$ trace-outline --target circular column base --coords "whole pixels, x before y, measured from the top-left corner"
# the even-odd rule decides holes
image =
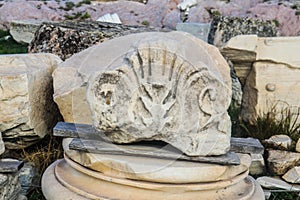
[[[65,159],[63,159],[53,163],[45,172],[42,178],[42,191],[47,200],[67,199],[78,200],[86,200],[90,199],[105,200],[115,199],[126,200],[151,200],[155,199],[160,200],[190,200],[203,199],[212,200],[216,199],[229,200],[257,200],[264,199],[264,195],[261,188],[252,177],[243,174],[228,182],[229,183],[223,181],[211,183],[183,184],[164,184],[133,180],[116,178],[107,176],[101,173],[90,170],[70,161],[67,163]],[[220,189],[215,189],[211,187],[212,183],[214,187]],[[223,187],[225,183],[227,186]]]

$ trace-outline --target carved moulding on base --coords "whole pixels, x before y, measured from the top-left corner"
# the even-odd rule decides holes
[[[157,183],[118,178],[104,175],[104,174],[90,170],[70,160],[67,162],[64,160],[58,160],[47,168],[42,179],[42,190],[47,200],[65,199],[84,200],[93,199],[110,200],[114,199],[127,200],[138,200],[143,199],[148,200],[152,199],[177,200],[204,199],[211,200],[219,199],[228,200],[260,200],[265,198],[262,190],[258,183],[251,177],[247,175],[248,171],[228,180],[211,182],[186,184],[177,184]]]

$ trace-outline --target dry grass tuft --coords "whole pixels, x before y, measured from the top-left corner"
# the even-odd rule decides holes
[[[274,135],[280,135],[278,134],[287,135],[294,141],[297,141],[300,136],[300,108],[294,109],[288,108],[284,108],[278,111],[274,107],[268,112],[258,117],[253,124],[243,122],[239,124],[245,135],[248,136],[260,139],[261,140],[267,139]]]
[[[49,165],[58,159],[62,158],[63,156],[62,139],[58,137],[54,137],[53,135],[48,135],[38,143],[29,147],[23,149],[17,150],[12,150],[5,153],[4,157],[16,158],[17,159],[22,160],[25,162],[29,162],[33,164],[37,170],[39,179],[39,184],[43,173]],[[36,185],[34,189],[27,195],[28,199],[29,200],[44,200],[45,198],[43,197],[40,185]]]
[[[40,174],[42,174],[50,164],[56,160],[61,158],[63,157],[63,153],[62,144],[61,138],[57,138],[51,135],[49,135],[44,138],[41,142],[35,145],[29,147],[25,149],[20,150],[20,159],[24,160],[25,162],[29,162],[34,164]]]

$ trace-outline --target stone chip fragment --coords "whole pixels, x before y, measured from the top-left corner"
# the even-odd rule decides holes
[[[287,151],[277,150],[267,150],[268,157],[267,160],[267,164],[269,172],[279,175],[282,175],[286,173],[291,168],[300,164],[300,153],[291,152]]]
[[[292,183],[295,184],[293,183],[299,184],[300,182],[300,168],[299,166],[295,166],[282,176],[282,178],[286,181],[290,183]]]

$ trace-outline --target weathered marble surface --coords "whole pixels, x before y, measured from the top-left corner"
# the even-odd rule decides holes
[[[163,159],[147,157],[142,157],[126,155],[100,154],[96,154],[87,152],[83,152],[69,149],[69,144],[72,139],[64,139],[63,145],[66,156],[66,160],[71,159],[75,161],[81,165],[96,171],[98,171],[109,176],[154,182],[165,183],[193,183],[217,181],[230,179],[238,175],[247,171],[251,162],[250,156],[246,154],[238,154],[241,165],[226,165],[207,163],[192,162],[175,159]]]
[[[296,166],[292,168],[282,176],[283,179],[288,182],[294,184],[299,184],[300,182],[300,167],[298,166]]]
[[[109,139],[117,143],[127,143],[144,140],[161,140],[171,144],[185,153],[192,156],[203,155],[218,155],[226,153],[229,149],[231,123],[227,111],[231,98],[231,85],[229,67],[217,49],[190,35],[175,32],[170,34],[166,33],[149,33],[147,38],[134,41],[129,51],[107,67],[112,69],[98,72],[89,80],[87,93],[87,97],[93,117],[93,123],[96,129],[104,131]],[[171,38],[173,36],[181,37],[181,41]]]
[[[231,151],[239,153],[252,154],[263,154],[264,152],[264,147],[257,138],[243,138],[231,137]]]
[[[78,200],[89,200],[91,199],[82,196],[73,192],[67,188],[65,187],[56,179],[54,169],[55,171],[55,166],[62,160],[57,160],[57,161],[51,164],[46,170],[43,175],[41,182],[42,190],[43,194],[47,200],[67,199]],[[108,199],[102,198],[104,199],[102,200],[110,200]]]
[[[35,32],[37,31],[42,22],[41,20],[15,20],[9,25],[11,26],[9,30],[11,35],[12,35],[13,39],[19,43],[26,43],[28,44],[33,40]]]
[[[300,189],[299,185],[291,184],[288,183],[284,181],[277,177],[271,177],[263,176],[258,178],[257,181],[262,187],[272,189],[283,189],[289,191],[300,191]]]
[[[268,157],[267,158],[267,164],[269,172],[279,175],[283,175],[284,174],[290,169],[300,164],[300,153],[291,152],[287,151],[277,150],[267,150]]]
[[[240,35],[230,39],[221,49],[222,54],[227,57],[233,62],[235,71],[241,82],[243,86],[246,79],[250,72],[252,68],[252,63],[259,61],[268,61],[271,63],[284,63],[293,68],[299,68],[300,62],[297,53],[299,50],[300,37],[259,37],[256,35]]]
[[[0,173],[16,173],[22,168],[24,164],[23,161],[20,161],[16,159],[7,158],[4,158],[0,159]]]
[[[70,196],[80,194],[86,198],[77,198],[80,199],[110,199],[133,200],[138,200],[143,199],[148,200],[152,199],[177,200],[183,200],[196,199],[200,197],[210,200],[221,198],[225,200],[252,199],[259,200],[265,198],[262,189],[257,184],[254,179],[244,174],[240,175],[229,181],[223,181],[208,183],[186,184],[166,184],[137,181],[106,176],[101,173],[90,170],[79,165],[68,165],[65,161],[61,160],[51,165],[44,176],[42,182],[43,188],[43,192],[48,200],[54,200],[66,195],[62,191],[67,192]],[[50,183],[55,183],[53,188]]]
[[[220,49],[221,53],[225,56],[232,62],[235,73],[242,85],[244,85],[248,75],[249,74],[252,67],[253,62],[256,60],[256,55],[257,55],[256,51],[258,38],[257,35],[240,35],[232,38],[221,48]]]
[[[58,57],[50,54],[23,54],[18,55],[0,55],[0,129],[7,148],[23,148],[39,140],[49,133],[57,121],[60,115],[56,105],[53,100],[52,95],[53,93],[52,78],[51,74],[53,71],[61,61]]]
[[[5,145],[2,138],[2,134],[0,131],[0,155],[4,153],[5,151]]]
[[[266,145],[275,149],[288,150],[292,149],[291,148],[292,143],[292,139],[287,135],[274,135],[268,139],[264,140],[265,145]]]
[[[230,121],[226,111],[229,105],[231,96],[231,82],[228,65],[215,47],[206,44],[202,41],[186,33],[176,32],[169,33],[146,33],[134,34],[110,40],[86,50],[74,56],[63,63],[54,71],[54,98],[66,122],[87,123],[92,123],[91,116],[86,99],[86,88],[87,82],[91,75],[96,75],[90,83],[89,97],[94,114],[96,127],[110,132],[121,128],[125,139],[123,141],[115,132],[108,136],[116,142],[130,142],[143,139],[138,137],[143,130],[146,139],[162,139],[162,132],[170,137],[166,140],[175,146],[181,148],[186,153],[192,155],[212,155],[223,154],[229,150],[230,126]],[[96,88],[102,90],[94,96],[99,99],[94,102],[92,89]],[[112,115],[107,118],[99,113],[99,109],[103,109],[104,115]],[[176,130],[182,139],[175,138],[173,134]],[[207,141],[207,145],[198,145],[200,140]],[[103,77],[98,85],[97,82],[104,71]],[[192,143],[189,150],[184,144]],[[101,125],[96,125],[101,116]],[[139,67],[139,61],[143,62],[143,67]],[[106,113],[113,108],[113,114]],[[116,125],[114,116],[119,119]],[[150,64],[152,72],[148,71]],[[132,137],[127,136],[129,132]],[[125,92],[120,92],[123,88]],[[115,93],[111,94],[114,89]]]
[[[0,174],[0,199],[3,200],[15,200],[18,198],[21,191],[21,186],[19,180],[19,173],[18,172],[14,173]]]
[[[71,57],[71,58],[60,64],[53,74],[54,94],[54,101],[57,103],[65,121],[86,124],[92,124],[92,119],[90,110],[86,100],[86,87],[89,77],[97,71],[103,71],[110,63],[112,61],[124,54],[129,50],[131,44],[138,39],[147,37],[148,33],[138,34],[139,35],[134,34],[107,41],[87,49]]]
[[[299,138],[296,144],[295,150],[296,152],[300,152],[300,138]]]
[[[300,64],[299,52],[300,50],[300,37],[280,37],[260,38],[254,35],[247,36],[238,36],[231,39],[221,50],[222,54],[229,58],[233,63],[237,75],[244,86],[243,90],[242,117],[244,121],[252,122],[259,116],[271,111],[280,112],[287,108],[296,113],[298,112],[297,108],[300,106],[297,97],[299,95],[298,84],[299,86]]]
[[[71,148],[69,149],[98,154],[103,154],[122,155],[142,157],[148,157],[172,160],[192,161],[196,162],[205,163],[209,163],[225,165],[240,165],[240,160],[236,153],[230,151],[225,154],[220,155],[216,156],[188,156],[184,154],[179,150],[171,145],[157,141],[151,142],[141,142],[137,144],[127,144],[117,145],[109,141],[107,142],[91,139],[93,140],[86,140],[78,138],[73,138],[69,146]]]
[[[251,71],[248,77],[244,88],[244,92],[242,108],[241,114],[243,119],[246,121],[253,122],[258,116],[262,116],[269,112],[282,113],[284,117],[289,111],[285,109],[287,109],[296,114],[300,105],[297,97],[300,95],[299,86],[299,81],[300,72],[299,68],[293,67],[285,63],[284,64],[264,61],[260,62],[255,62]]]
[[[277,32],[277,28],[274,21],[257,19],[245,17],[241,18],[242,17],[224,16],[214,16],[211,23],[211,29],[208,38],[208,42],[217,46],[221,47],[228,41],[235,36],[240,35],[250,35],[252,34],[257,35],[260,37],[276,37],[278,33]]]
[[[54,90],[54,100],[58,105],[63,116],[66,122],[73,122],[87,124],[92,124],[91,114],[86,99],[86,87],[89,77],[98,71],[103,71],[110,65],[112,61],[116,60],[121,63],[123,59],[119,59],[130,50],[132,44],[141,39],[146,38],[151,38],[154,33],[141,33],[139,34],[133,34],[106,41],[100,44],[85,50],[71,57],[71,58],[60,64],[53,74]],[[158,33],[158,34],[178,41],[184,44],[188,37],[182,37],[189,34],[173,32],[174,33]],[[193,56],[193,62],[196,62],[198,57],[191,54],[189,57]],[[199,43],[197,42],[190,47],[194,47]],[[194,51],[187,51],[190,53],[194,53]],[[228,84],[230,82],[229,77],[227,81]],[[194,39],[189,39],[190,41]]]
[[[249,174],[256,176],[259,175],[263,174],[266,170],[265,162],[264,158],[262,154],[250,154],[251,158],[251,164],[249,168]]]

